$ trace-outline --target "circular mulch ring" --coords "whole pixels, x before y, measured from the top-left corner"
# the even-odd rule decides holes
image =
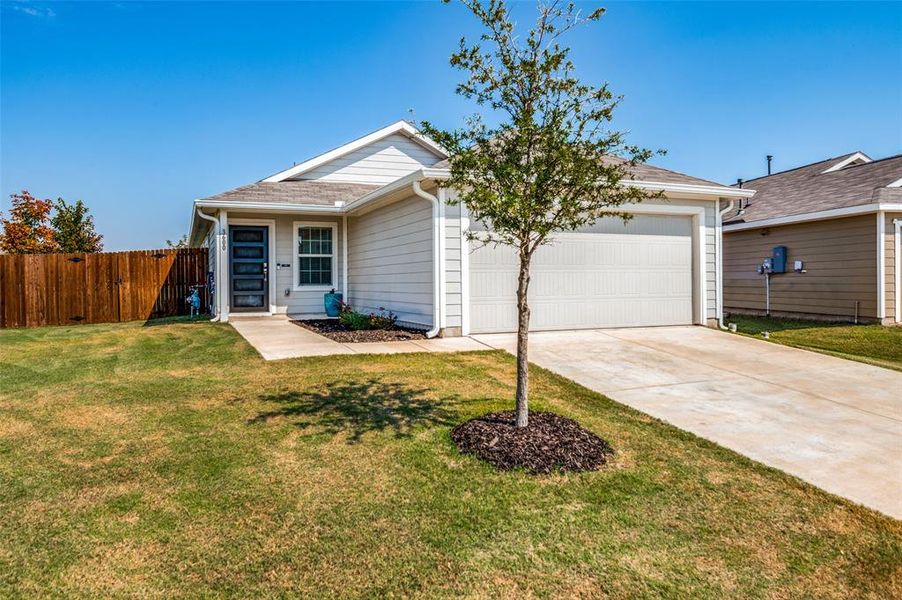
[[[554,471],[571,472],[597,470],[615,453],[609,444],[571,419],[553,413],[543,412],[530,412],[527,428],[516,428],[514,412],[500,412],[485,415],[460,424],[452,430],[452,438],[461,452],[474,455],[501,470],[523,469],[534,474],[546,474]]]

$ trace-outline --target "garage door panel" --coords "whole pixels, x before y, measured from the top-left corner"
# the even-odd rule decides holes
[[[540,248],[535,254],[531,271],[530,304],[532,310],[531,329],[540,330],[685,324],[692,323],[692,244],[690,219],[683,217],[643,216],[631,220],[627,235],[619,221],[615,228],[608,224],[600,230],[617,233],[571,233],[558,235],[554,244]],[[512,331],[516,329],[516,291],[518,260],[513,248],[485,246],[472,251],[470,262],[471,332]]]

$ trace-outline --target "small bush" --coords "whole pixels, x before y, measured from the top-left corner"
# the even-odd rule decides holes
[[[385,330],[394,328],[398,318],[396,314],[381,307],[379,313],[373,313],[365,314],[354,311],[350,305],[342,302],[339,318],[340,323],[347,328],[355,331],[366,330]]]
[[[349,310],[341,313],[339,318],[342,325],[352,330],[363,330],[370,329],[368,316],[366,315]]]
[[[383,307],[380,307],[380,311],[378,314],[372,313],[369,316],[372,329],[392,329],[395,327],[398,317],[395,313],[388,311]]]

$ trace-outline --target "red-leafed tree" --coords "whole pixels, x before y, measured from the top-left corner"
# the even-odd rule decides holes
[[[12,207],[9,212],[9,218],[0,217],[0,252],[14,254],[50,253],[58,250],[58,245],[55,239],[54,231],[50,224],[50,214],[54,204],[48,199],[38,199],[32,196],[26,189],[19,194],[11,194],[11,201]]]

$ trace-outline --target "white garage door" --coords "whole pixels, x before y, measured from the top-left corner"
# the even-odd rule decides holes
[[[529,295],[531,311],[531,330],[541,330],[691,324],[693,320],[692,297],[692,223],[690,217],[638,215],[625,225],[620,220],[604,219],[588,229],[557,236],[554,243],[537,250],[532,263]],[[484,246],[472,251],[470,258],[470,328],[473,333],[516,331],[516,293],[518,261],[512,248]]]

